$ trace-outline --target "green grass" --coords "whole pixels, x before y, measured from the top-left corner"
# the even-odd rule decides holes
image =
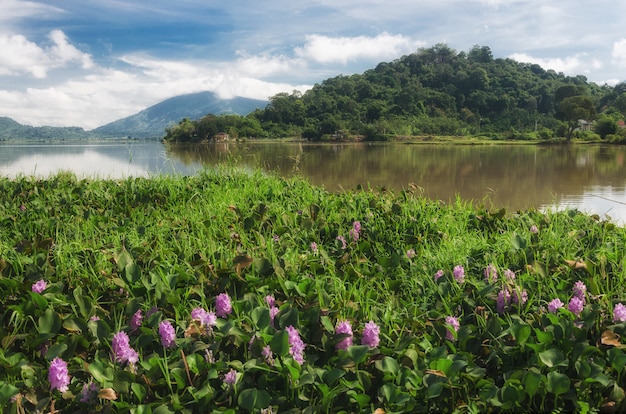
[[[223,167],[191,177],[168,176],[119,180],[81,180],[64,173],[44,180],[28,177],[0,180],[0,404],[11,412],[56,410],[155,413],[180,412],[323,412],[451,412],[585,410],[605,406],[623,407],[626,358],[619,336],[626,332],[626,323],[612,321],[614,304],[625,301],[624,228],[575,211],[543,213],[535,210],[509,214],[458,201],[449,206],[408,192],[394,193],[357,192],[331,193],[297,178],[287,179]],[[232,300],[233,313],[219,320],[210,333],[194,331],[191,309],[215,310],[215,297],[226,292]],[[113,335],[125,330],[140,359],[135,365],[111,360]],[[49,367],[55,357],[67,362],[71,380],[66,391],[50,390]],[[291,355],[286,327],[295,326],[306,345],[302,366]],[[504,290],[526,292],[528,300],[498,313],[497,298]],[[587,285],[584,310],[578,315],[567,309],[575,281]],[[360,345],[364,324],[372,319],[380,328],[380,344],[373,348]],[[176,346],[164,349],[159,339],[159,324],[167,319],[176,329]],[[334,333],[337,323],[347,320],[352,324],[355,345],[341,350],[335,345],[347,336]],[[96,383],[100,396],[81,403],[83,386]],[[446,316],[457,317],[461,326],[450,341]],[[274,296],[280,311],[271,322],[266,295]],[[145,317],[140,328],[132,331],[129,321],[139,309]],[[557,296],[566,306],[553,314],[546,310],[548,303]],[[486,281],[483,272],[489,264],[498,270],[498,281]],[[465,282],[459,283],[452,274],[459,264],[465,271]],[[42,293],[31,292],[31,286],[41,279],[48,285]],[[224,384],[224,377],[231,369],[237,373],[235,385]],[[363,226],[357,239],[351,233],[356,221]],[[272,352],[272,364],[261,353],[267,345]],[[504,277],[506,269],[515,273],[514,281]]]

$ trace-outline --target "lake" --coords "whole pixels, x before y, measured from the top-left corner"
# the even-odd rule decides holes
[[[300,174],[314,184],[324,186],[331,191],[348,190],[360,187],[376,190],[384,188],[394,191],[415,188],[427,197],[448,202],[458,197],[496,208],[504,207],[512,211],[534,207],[538,209],[571,207],[622,222],[626,222],[626,147],[602,145],[537,146],[533,145],[432,145],[397,143],[363,143],[323,144],[271,142],[219,143],[169,146],[156,141],[124,141],[126,142],[41,144],[0,143],[0,175],[12,177],[23,175],[47,176],[61,170],[73,171],[79,177],[121,178],[132,176],[150,176],[162,174],[192,174],[206,167],[226,162],[237,163],[247,168],[260,168],[287,176]]]

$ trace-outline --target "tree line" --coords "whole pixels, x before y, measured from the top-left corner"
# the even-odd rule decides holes
[[[457,136],[479,135],[518,139],[545,139],[564,136],[568,141],[576,135],[614,141],[626,140],[626,132],[620,126],[626,114],[626,82],[613,87],[588,82],[585,76],[569,76],[528,63],[522,63],[506,58],[494,58],[488,46],[475,46],[468,52],[458,52],[442,43],[389,62],[384,62],[361,74],[342,75],[327,79],[305,92],[280,93],[271,97],[268,105],[245,116],[233,115],[214,116],[210,114],[197,120],[184,119],[166,130],[165,141],[194,142],[212,139],[217,133],[225,133],[235,138],[264,138],[299,137],[316,141],[361,139],[368,140],[386,140],[400,136],[452,135]]]

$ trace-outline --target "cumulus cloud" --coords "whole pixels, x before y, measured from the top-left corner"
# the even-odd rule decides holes
[[[623,38],[615,42],[614,42],[612,50],[612,58],[615,63],[622,67],[626,67],[626,38]]]
[[[561,72],[567,74],[579,74],[582,72],[588,73],[591,69],[596,69],[602,66],[601,61],[594,59],[588,61],[585,59],[583,54],[579,54],[562,58],[542,58],[534,57],[524,53],[516,53],[509,55],[509,58],[520,62],[537,64],[545,69],[551,69],[557,72]]]
[[[326,64],[337,63],[346,64],[350,61],[361,59],[376,59],[381,60],[400,57],[403,54],[409,53],[415,50],[416,43],[407,37],[400,35],[394,35],[384,32],[374,37],[363,36],[349,37],[332,37],[321,35],[307,35],[305,43],[303,47],[294,48],[297,56],[320,63]]]
[[[67,66],[72,63],[79,63],[84,70],[93,67],[93,62],[90,55],[82,52],[68,42],[66,35],[61,30],[53,30],[47,35],[52,44],[43,48],[20,34],[0,34],[0,49],[2,53],[0,57],[0,75],[14,75],[29,74],[36,78],[45,78],[51,69]]]

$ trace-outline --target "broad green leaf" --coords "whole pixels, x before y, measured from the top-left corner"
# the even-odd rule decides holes
[[[531,332],[531,328],[528,324],[516,323],[511,326],[511,331],[515,339],[516,339],[520,346],[524,346],[530,336]]]
[[[12,397],[16,395],[19,391],[18,388],[8,383],[0,382],[0,406],[5,407],[9,407],[8,403]]]
[[[549,349],[538,354],[539,358],[546,366],[551,367],[561,364],[564,360],[563,354],[559,350],[555,349]]]
[[[355,364],[359,364],[366,359],[369,348],[367,345],[352,345],[346,350],[349,357]]]
[[[387,356],[380,360],[376,361],[375,365],[377,369],[385,373],[389,373],[395,375],[397,375],[399,371],[399,365],[397,361],[393,358]]]
[[[238,398],[238,403],[239,407],[252,411],[256,408],[256,409],[260,409],[265,408],[270,404],[271,400],[271,396],[267,391],[263,390],[259,390],[255,388],[248,388],[240,392]]]
[[[61,319],[57,313],[52,309],[47,309],[44,313],[39,319],[39,329],[40,333],[58,333],[61,328],[62,323]]]
[[[524,388],[527,394],[531,397],[533,397],[539,388],[543,380],[543,376],[539,373],[531,371],[528,371],[524,378]]]
[[[252,310],[251,315],[252,320],[259,330],[262,330],[270,326],[270,316],[269,309],[263,306],[259,306]]]
[[[289,354],[289,336],[288,332],[284,331],[278,331],[273,337],[270,343],[270,348],[272,352],[280,356],[285,356]]]
[[[36,306],[37,308],[42,309],[46,309],[48,306],[48,302],[46,298],[42,295],[38,293],[30,291],[29,292],[32,301]]]
[[[567,392],[570,388],[570,380],[567,375],[552,371],[547,374],[547,385],[546,387],[547,391],[552,393],[558,396]]]
[[[147,394],[146,388],[141,384],[137,383],[132,383],[131,385],[131,389],[135,396],[139,402],[143,402]]]

